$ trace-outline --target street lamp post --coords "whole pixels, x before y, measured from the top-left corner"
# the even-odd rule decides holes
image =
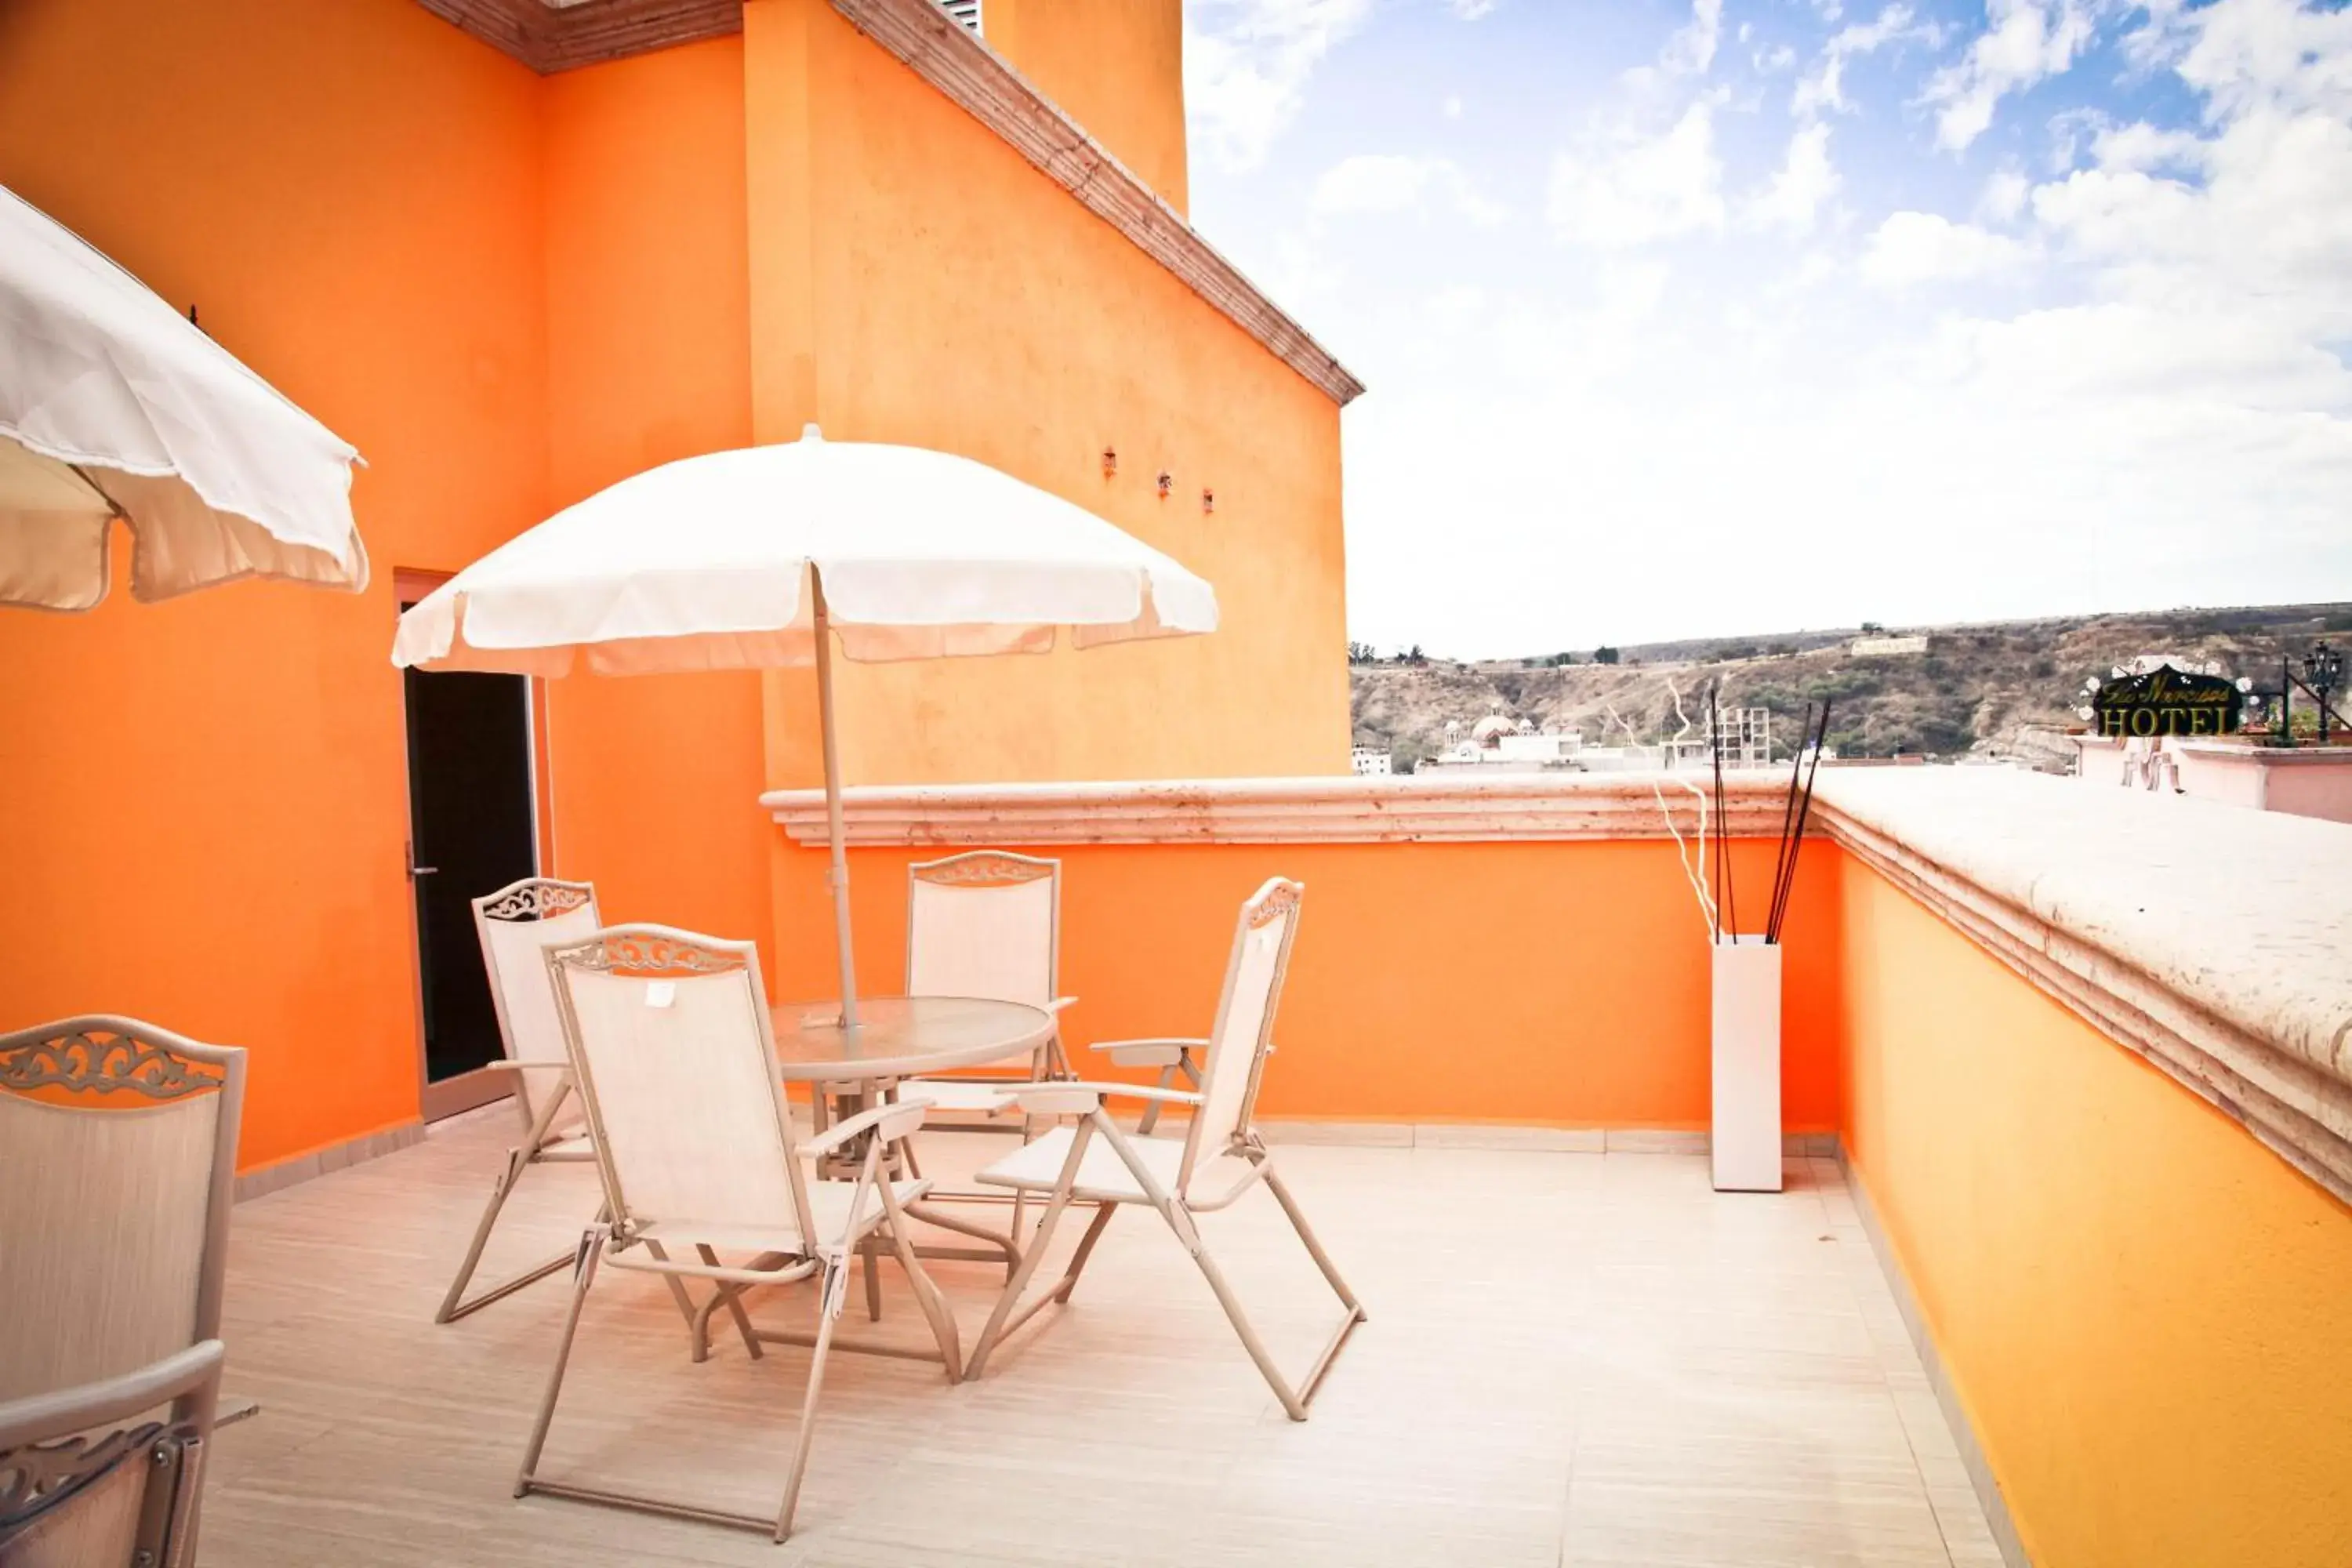
[[[2323,641],[2315,645],[2304,661],[2304,684],[2316,695],[2319,705],[2317,737],[2320,743],[2326,744],[2330,738],[2331,696],[2343,683],[2345,661],[2343,653]]]

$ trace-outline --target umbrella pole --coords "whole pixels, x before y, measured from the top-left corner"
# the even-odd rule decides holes
[[[851,927],[851,910],[835,715],[828,610],[820,574],[812,563],[810,574],[823,760],[830,856],[828,880],[834,900],[843,1023],[852,1029],[858,1025]]]

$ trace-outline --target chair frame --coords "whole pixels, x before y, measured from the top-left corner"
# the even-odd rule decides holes
[[[150,1486],[138,1543],[159,1568],[193,1562],[200,1517],[203,1457],[216,1421],[222,1348],[219,1334],[238,1142],[247,1080],[247,1054],[242,1047],[208,1045],[125,1016],[92,1014],[71,1016],[0,1036],[0,1093],[57,1087],[107,1097],[120,1092],[164,1102],[207,1091],[219,1093],[191,1345],[127,1373],[0,1404],[0,1545],[136,1454],[173,1472],[170,1487]],[[169,1400],[169,1418],[90,1439],[86,1429],[127,1419]]]
[[[764,1253],[743,1266],[723,1265],[709,1244],[697,1244],[698,1262],[671,1258],[656,1237],[641,1234],[609,1143],[572,994],[561,977],[563,966],[656,974],[736,971],[745,975],[758,1045],[771,1062],[776,1050],[754,943],[723,941],[655,924],[608,926],[577,941],[550,945],[544,955],[605,1194],[604,1212],[583,1234],[574,1256],[573,1289],[554,1362],[514,1488],[518,1499],[534,1492],[771,1532],[778,1544],[788,1539],[809,1458],[826,1361],[846,1296],[850,1269],[867,1237],[885,1232],[934,1335],[949,1382],[961,1380],[961,1347],[953,1315],[915,1254],[903,1205],[890,1177],[896,1147],[919,1126],[929,1102],[916,1100],[874,1107],[798,1142],[779,1074],[766,1073],[801,1245],[794,1253]],[[601,1263],[659,1274],[682,1299],[685,1279],[711,1281],[718,1290],[696,1317],[698,1362],[705,1357],[709,1317],[722,1304],[730,1312],[751,1358],[761,1360],[762,1342],[808,1345],[814,1352],[782,1505],[772,1520],[633,1493],[550,1480],[537,1474],[585,1301]],[[754,1329],[740,1300],[749,1289],[793,1283],[821,1275],[819,1325],[814,1334]],[[817,1237],[803,1162],[843,1159],[857,1164],[845,1231],[838,1239]],[[904,1350],[843,1343],[839,1348],[905,1355]],[[872,1217],[864,1217],[867,1191],[878,1193],[881,1205]]]
[[[1111,1216],[1124,1204],[1145,1203],[1159,1213],[1196,1263],[1259,1370],[1291,1419],[1300,1421],[1340,1350],[1368,1315],[1316,1236],[1254,1126],[1254,1113],[1297,928],[1304,885],[1277,878],[1269,880],[1243,906],[1218,1006],[1219,1031],[1234,1001],[1251,931],[1288,916],[1247,1063],[1212,1058],[1206,1071],[1247,1070],[1229,1145],[1213,1152],[1202,1149],[1203,1123],[1195,1116],[1171,1189],[1162,1187],[1102,1102],[1110,1097],[1141,1100],[1155,1112],[1161,1105],[1203,1106],[1204,1093],[1113,1083],[1058,1082],[1009,1088],[1007,1100],[1028,1114],[1077,1117],[1070,1148],[1020,1266],[1004,1287],[969,1361],[966,1377],[977,1380],[1003,1340],[1049,1305],[1066,1302]],[[1302,1378],[1295,1384],[1285,1378],[1200,1235],[1195,1216],[1225,1209],[1261,1182],[1269,1189],[1346,1313]],[[1092,1202],[1097,1211],[1062,1277],[1024,1307],[1019,1303],[1063,1215],[1073,1202]],[[1089,1141],[1097,1136],[1108,1141],[1141,1193],[1088,1192],[1077,1184]],[[1192,1177],[1202,1163],[1230,1154],[1245,1161],[1245,1175],[1224,1192],[1206,1200],[1192,1194]]]
[[[594,884],[532,876],[471,900],[476,933],[482,952],[505,1059],[487,1066],[515,1075],[514,1103],[524,1131],[523,1142],[510,1149],[459,1267],[436,1312],[436,1323],[447,1324],[495,1302],[572,1263],[575,1252],[569,1248],[468,1298],[465,1295],[506,1201],[525,1171],[536,1163],[591,1163],[593,1154],[552,1152],[563,1140],[555,1131],[556,1119],[573,1089],[570,1067],[562,1061],[530,1061],[518,1058],[504,984],[488,930],[490,921],[524,924],[518,917],[528,914],[540,921],[596,905]],[[526,1075],[534,1073],[550,1081],[535,1091],[540,1108],[532,1110],[534,1093],[525,1092]]]

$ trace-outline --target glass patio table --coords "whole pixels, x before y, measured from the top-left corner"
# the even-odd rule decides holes
[[[987,1064],[1034,1051],[1052,1037],[1055,1020],[1044,1009],[1013,1002],[955,997],[860,996],[858,1027],[845,1027],[838,1002],[786,1003],[771,1010],[779,1074],[785,1083],[808,1083],[820,1131],[831,1118],[846,1118],[878,1102],[884,1087],[901,1079]],[[935,1202],[908,1203],[908,1214],[927,1223],[984,1242],[987,1249],[923,1245],[915,1248],[922,1257],[1004,1263],[1009,1274],[1019,1263],[1020,1248],[1011,1228],[1002,1232],[943,1213]],[[877,1258],[883,1244],[871,1237],[861,1247],[869,1317],[881,1316]],[[893,1175],[919,1175],[901,1143],[895,1146]],[[854,1177],[855,1165],[830,1173]]]
[[[1054,1019],[1045,1010],[1023,1004],[974,998],[885,996],[858,998],[859,1026],[853,1031],[843,1026],[838,1002],[783,1003],[772,1010],[779,1070],[783,1081],[863,1087],[868,1098],[875,1084],[998,1061],[1037,1048],[1054,1032]]]

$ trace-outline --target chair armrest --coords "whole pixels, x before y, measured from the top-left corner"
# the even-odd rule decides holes
[[[1073,996],[1060,996],[1053,999],[1045,1005],[1045,1011],[1056,1016],[1074,1004],[1077,999]]]
[[[1207,1048],[1208,1039],[1194,1037],[1153,1037],[1137,1039],[1097,1042],[1088,1048],[1109,1055],[1112,1064],[1126,1067],[1162,1067],[1175,1065],[1191,1050]]]
[[[509,1071],[516,1072],[538,1070],[569,1073],[572,1070],[571,1062],[565,1061],[524,1060],[510,1058],[499,1058],[482,1064],[482,1070]]]
[[[798,1146],[796,1152],[803,1158],[816,1158],[835,1152],[873,1131],[884,1144],[894,1142],[918,1129],[933,1103],[930,1100],[916,1098],[877,1106],[836,1123]]]
[[[223,1342],[209,1339],[116,1376],[0,1403],[0,1453],[89,1427],[121,1421],[215,1381],[226,1355]]]
[[[1024,1113],[1041,1115],[1085,1114],[1093,1110],[1103,1098],[1119,1098],[1189,1106],[1200,1106],[1202,1097],[1192,1092],[1137,1086],[1119,1082],[1047,1081],[1031,1084],[1008,1084],[1001,1107],[1021,1109]]]

